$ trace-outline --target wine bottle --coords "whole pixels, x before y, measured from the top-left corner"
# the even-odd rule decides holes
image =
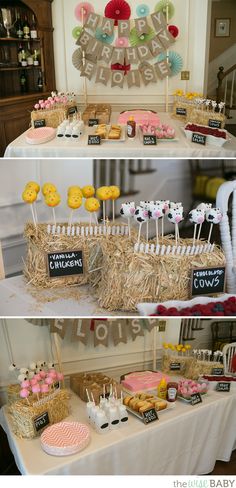
[[[32,22],[30,28],[30,35],[31,39],[37,39],[37,30],[35,18],[34,13],[32,17]]]
[[[38,66],[39,64],[38,56],[37,51],[38,50],[34,50],[33,61],[34,66]]]
[[[27,65],[27,61],[26,54],[24,49],[22,49],[21,56],[21,65],[22,67],[26,67]]]
[[[28,83],[27,76],[25,70],[21,73],[20,78],[20,83],[21,93],[26,93],[28,90]]]
[[[43,78],[42,73],[43,72],[39,71],[39,74],[37,83],[38,91],[42,92],[43,90]]]
[[[30,37],[30,28],[27,17],[25,14],[25,19],[23,25],[23,33],[24,39],[29,39]]]
[[[17,19],[15,25],[16,34],[19,39],[22,39],[23,37],[23,27],[20,15],[21,14],[17,13]]]
[[[22,53],[23,47],[21,43],[19,44],[18,53],[18,61],[19,65],[21,65],[22,59]]]

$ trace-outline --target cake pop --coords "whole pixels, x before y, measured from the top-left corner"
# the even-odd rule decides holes
[[[113,222],[115,221],[115,200],[117,200],[120,196],[120,188],[117,186],[110,186],[109,188],[112,194],[111,198],[112,202],[112,206]]]
[[[135,209],[134,218],[139,224],[139,230],[138,239],[138,243],[139,245],[141,235],[141,231],[143,223],[148,221],[149,219],[149,211],[146,209],[139,206]]]
[[[68,197],[72,195],[76,194],[82,198],[83,198],[83,194],[81,188],[78,186],[70,186],[67,193]]]
[[[131,233],[130,220],[132,216],[133,218],[135,211],[135,202],[125,202],[127,203],[123,203],[121,206],[120,212],[121,216],[125,217],[128,219],[128,223],[129,237],[131,237]]]
[[[222,220],[223,219],[223,215],[220,209],[218,208],[212,208],[207,211],[206,212],[206,221],[210,223],[211,224],[210,227],[208,238],[208,242],[210,242],[213,226],[215,224],[219,224]]]
[[[87,185],[82,188],[82,193],[85,198],[89,198],[94,196],[95,194],[95,188],[91,185]]]
[[[99,210],[100,206],[99,200],[95,198],[91,197],[87,199],[86,198],[85,204],[85,208],[89,213],[90,211],[90,225],[91,227],[91,223],[92,213],[93,213],[95,217],[95,223],[98,224],[96,212]]]
[[[24,202],[30,205],[32,216],[35,227],[36,227],[36,219],[33,206],[34,203],[37,199],[37,192],[34,190],[30,188],[26,188],[23,192],[22,194],[22,198]]]
[[[31,189],[36,191],[36,193],[39,193],[40,190],[40,186],[37,182],[31,181],[27,183],[25,187],[25,189]]]
[[[175,234],[176,246],[178,241],[179,235],[179,231],[178,226],[180,222],[184,219],[183,208],[184,207],[178,206],[176,207],[171,207],[169,212],[167,215],[168,221],[174,224],[175,224]]]
[[[20,397],[27,400],[28,404],[30,404],[29,400],[28,399],[28,398],[30,394],[29,390],[25,388],[24,388],[20,390]]]
[[[71,210],[70,215],[68,223],[69,227],[70,227],[72,223],[73,215],[74,210],[79,209],[82,205],[82,199],[79,193],[72,193],[68,196],[67,203],[68,206]]]
[[[195,244],[196,237],[197,225],[202,225],[205,219],[205,210],[201,208],[198,208],[191,210],[189,214],[189,218],[190,222],[194,224],[194,231],[193,240],[193,244]],[[198,234],[200,239],[200,231]]]
[[[158,222],[159,224],[159,219],[164,217],[165,213],[165,204],[161,202],[157,202],[156,204],[150,204],[149,209],[149,217],[150,219],[155,221],[156,223],[156,239],[158,245],[159,239],[159,229]]]
[[[51,183],[45,183],[42,188],[42,192],[44,196],[48,195],[49,193],[53,193],[57,192],[57,189],[55,185]]]
[[[96,195],[99,200],[103,201],[103,221],[105,224],[106,214],[106,204],[105,202],[110,199],[111,199],[112,195],[112,193],[109,187],[107,186],[103,186],[99,188],[98,188],[96,192]]]
[[[52,208],[52,209],[54,224],[56,227],[56,221],[55,212],[54,208],[59,205],[61,201],[61,197],[60,196],[57,192],[52,192],[54,193],[47,193],[45,196],[45,201],[46,205],[47,205]]]

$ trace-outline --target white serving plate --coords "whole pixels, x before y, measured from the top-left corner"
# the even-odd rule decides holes
[[[167,402],[167,407],[165,409],[161,410],[156,410],[158,417],[161,414],[174,408],[176,402]],[[132,414],[138,418],[138,419],[143,421],[143,416],[139,412],[135,411],[127,406],[126,405],[127,412],[128,412]],[[159,400],[161,400],[160,398]]]
[[[226,142],[231,140],[229,136],[227,131],[224,129],[219,129],[222,131],[226,134],[226,139],[222,138],[220,138],[210,135],[206,135],[206,144],[218,146],[218,147],[222,147]],[[192,137],[193,133],[194,133],[201,135],[201,136],[205,134],[195,131],[186,130],[185,127],[187,126],[183,127],[182,128],[186,136],[186,138],[192,142]],[[207,126],[203,126],[201,127],[205,127],[209,128]]]
[[[159,142],[178,142],[179,140],[179,138],[175,138],[177,137],[170,139],[165,138],[161,139],[158,139],[157,137],[157,145],[158,143]],[[143,138],[144,134],[146,137],[146,135],[149,136],[154,135],[156,134],[151,134],[145,133],[145,134],[142,131],[140,125],[139,127],[139,135],[141,143],[143,142]]]
[[[126,138],[126,127],[119,124],[115,124],[118,125],[120,125],[121,129],[121,135],[120,139],[102,139],[101,137],[101,143],[104,142],[114,143],[115,142],[125,142]],[[96,130],[98,126],[96,124],[93,128],[94,130],[92,135],[95,135]],[[113,124],[105,126],[107,127],[107,131],[109,131],[111,127],[111,125],[116,125],[114,124]]]
[[[30,128],[26,133],[25,138],[27,143],[32,145],[42,144],[48,142],[52,140],[56,137],[56,129],[55,129],[51,127],[41,127],[39,128]],[[33,136],[37,135],[37,137]]]
[[[189,403],[189,404],[191,403],[191,399],[187,399],[178,394],[177,397],[177,399],[186,402],[184,403]],[[203,397],[207,395],[207,393],[201,393],[201,397]]]
[[[41,447],[47,454],[55,456],[65,456],[74,454],[86,448],[90,441],[90,430],[87,425],[76,422],[59,422],[45,429],[41,436]]]
[[[224,301],[231,297],[235,297],[235,295],[229,294],[223,294],[216,298],[200,296],[187,301],[174,300],[170,301],[153,303],[141,303],[137,304],[137,308],[141,316],[149,316],[156,312],[157,305],[162,305],[166,307],[166,308],[175,307],[179,310],[186,307],[191,307],[198,304],[203,306],[204,304]]]

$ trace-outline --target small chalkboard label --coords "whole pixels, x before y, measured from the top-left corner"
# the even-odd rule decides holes
[[[45,119],[37,119],[39,120],[35,120],[34,123],[34,128],[38,128],[47,126],[46,125],[46,123]]]
[[[99,119],[89,119],[88,124],[89,127],[92,127],[99,124]]]
[[[187,115],[187,110],[184,108],[179,108],[181,107],[177,108],[176,109],[176,115],[180,115],[185,116]]]
[[[225,289],[225,267],[209,267],[207,268],[196,268],[192,270],[191,287],[191,297],[196,296],[201,296],[205,295],[207,296],[222,293],[224,293]]]
[[[77,251],[64,251],[48,253],[47,256],[47,260],[48,274],[50,278],[54,278],[65,277],[83,274],[84,270],[83,261],[83,253],[82,249]]]
[[[223,375],[224,371],[224,369],[222,368],[213,368],[211,374],[214,376],[219,376]]]
[[[73,107],[69,107],[67,111],[67,115],[70,116],[77,113],[78,111],[77,106],[71,106]]]
[[[89,135],[88,138],[88,145],[100,145],[101,143],[101,137],[98,135]]]
[[[180,371],[181,365],[181,363],[177,362],[172,362],[174,363],[170,363],[170,370],[173,371]]]
[[[216,390],[222,392],[230,392],[231,383],[229,382],[218,382],[216,386]]]
[[[150,409],[145,411],[142,415],[143,415],[143,419],[145,424],[148,424],[154,421],[159,420],[159,418],[155,409],[153,408]]]
[[[192,406],[196,405],[200,403],[202,403],[202,398],[200,393],[195,393],[191,395],[191,405],[194,405]]]
[[[53,385],[55,389],[60,389],[60,382],[55,382],[57,383],[53,383],[55,384]]]
[[[208,124],[208,126],[212,128],[216,128],[220,129],[222,125],[220,120],[209,119]]]
[[[193,133],[192,136],[192,142],[195,143],[202,145],[206,145],[206,136],[202,134],[197,133]]]
[[[154,135],[144,135],[143,138],[143,144],[146,145],[157,145],[157,137]]]
[[[38,432],[45,428],[46,426],[50,424],[49,415],[47,411],[38,416],[33,419],[34,424],[36,432]]]

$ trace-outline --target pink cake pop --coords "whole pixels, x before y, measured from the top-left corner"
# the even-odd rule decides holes
[[[35,385],[39,382],[38,381],[34,376],[30,381],[31,386]]]
[[[47,375],[48,374],[44,371],[40,371],[39,375],[40,373],[40,378],[43,379],[45,379]]]
[[[57,379],[57,372],[54,370],[53,370],[49,372],[48,377],[51,377],[53,379]]]
[[[52,385],[53,381],[53,380],[50,376],[45,379],[45,383],[49,385]]]
[[[49,391],[49,385],[47,384],[42,384],[41,387],[41,393],[48,393]]]
[[[28,404],[30,404],[29,399],[28,401],[28,397],[30,394],[29,390],[25,388],[24,388],[20,390],[20,397],[27,400]]]
[[[40,373],[36,373],[38,374],[35,374],[34,379],[36,379],[38,381],[42,380],[41,379]]]
[[[41,392],[41,388],[39,384],[36,384],[32,386],[32,392],[37,395],[37,399],[39,400],[39,393]]]
[[[21,388],[26,389],[30,387],[30,381],[28,380],[24,380],[21,384]]]
[[[64,375],[61,373],[57,373],[57,378],[59,381],[63,381],[64,379]]]

